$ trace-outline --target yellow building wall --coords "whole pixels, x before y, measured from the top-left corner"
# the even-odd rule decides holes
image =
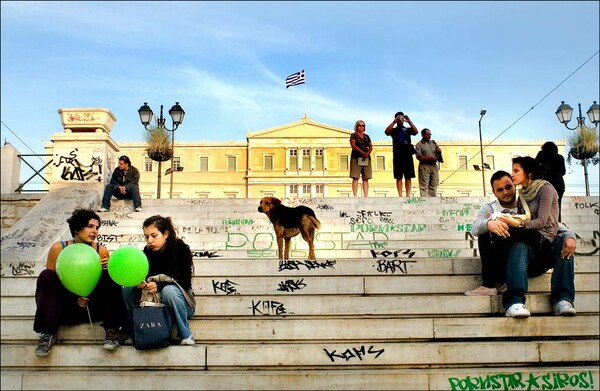
[[[280,197],[347,197],[352,195],[348,168],[340,166],[340,156],[349,156],[351,151],[349,140],[351,130],[318,123],[306,117],[300,121],[261,131],[247,134],[247,140],[222,142],[212,141],[175,141],[175,154],[184,170],[173,174],[173,198],[260,198],[266,195]],[[473,166],[481,166],[479,141],[456,141],[436,140],[443,152],[444,162],[440,168],[440,183],[437,193],[442,196],[483,196],[483,181],[481,171],[476,171]],[[369,133],[373,142],[373,177],[369,182],[369,196],[386,197],[396,197],[397,193],[393,171],[391,139],[380,132]],[[549,140],[495,141],[493,146],[484,147],[484,159],[490,162],[491,169],[484,171],[487,196],[492,194],[489,179],[492,173],[500,169],[510,172],[512,164],[511,159],[516,156],[535,156],[544,142]],[[143,198],[157,198],[157,162],[152,162],[152,171],[146,171],[144,161],[147,156],[143,142],[119,142],[120,154],[128,155],[141,174],[140,189]],[[301,156],[303,149],[311,150],[310,166],[293,169],[289,154],[294,148]],[[162,175],[161,198],[169,198],[171,176]],[[323,150],[323,170],[316,167],[315,150]],[[297,185],[300,189],[310,185],[311,193],[290,193],[290,185]],[[418,177],[412,180],[412,196],[419,196]],[[201,171],[201,158],[208,159],[208,171]],[[272,159],[273,170],[265,170],[265,158]],[[231,171],[228,164],[229,158],[235,158],[235,170]],[[163,175],[171,163],[167,161],[162,163]],[[468,160],[466,169],[458,167],[464,159]],[[321,186],[323,193],[315,193],[316,186]],[[555,141],[561,150],[565,141]],[[415,172],[419,164],[415,158]],[[378,164],[383,159],[383,168]],[[417,142],[420,137],[415,137],[413,141]]]

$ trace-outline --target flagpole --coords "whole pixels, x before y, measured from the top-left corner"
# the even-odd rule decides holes
[[[306,73],[306,69],[305,71],[305,102],[305,112],[304,117],[307,117],[307,90]]]

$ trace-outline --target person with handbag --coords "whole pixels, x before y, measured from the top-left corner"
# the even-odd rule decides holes
[[[177,237],[175,229],[170,217],[164,217],[156,215],[146,219],[143,223],[143,230],[147,245],[143,250],[149,261],[149,270],[146,280],[134,287],[123,287],[123,296],[127,310],[131,311],[133,307],[139,305],[142,291],[152,294],[156,293],[167,309],[166,314],[167,325],[170,330],[174,322],[177,327],[177,334],[181,341],[181,345],[191,345],[195,344],[188,320],[195,314],[195,304],[193,300],[192,284],[193,270],[192,254],[190,248],[184,241]],[[191,294],[192,302],[188,303],[185,296]]]
[[[350,169],[350,176],[352,179],[352,188],[354,197],[357,197],[358,187],[358,181],[362,174],[362,182],[363,196],[367,198],[369,186],[368,182],[372,177],[372,165],[370,155],[373,149],[371,139],[366,133],[366,126],[364,121],[357,120],[354,127],[355,132],[350,137],[351,152]]]
[[[103,246],[98,244],[96,240],[101,223],[100,217],[93,210],[83,209],[77,209],[67,221],[73,238],[69,240],[56,242],[50,247],[47,258],[46,269],[41,272],[37,279],[35,296],[36,308],[33,330],[41,334],[35,352],[38,357],[48,356],[54,346],[59,340],[58,332],[61,325],[87,323],[89,315],[93,321],[101,321],[106,333],[103,349],[112,351],[118,348],[119,344],[117,335],[118,331],[125,323],[125,309],[121,293],[121,287],[110,278],[107,269],[109,258],[109,251]],[[92,292],[86,297],[82,297],[68,290],[61,281],[57,269],[57,260],[61,252],[68,246],[77,243],[81,243],[91,246],[99,255],[102,271],[100,278]]]

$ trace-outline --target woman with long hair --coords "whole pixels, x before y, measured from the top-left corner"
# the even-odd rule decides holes
[[[156,215],[146,219],[143,223],[143,229],[146,245],[143,251],[149,262],[149,271],[147,277],[165,274],[178,282],[182,289],[186,291],[191,288],[193,273],[193,264],[191,251],[188,245],[176,235],[176,231],[170,217],[164,217]],[[149,294],[157,293],[161,301],[168,309],[167,321],[169,329],[174,321],[177,326],[178,336],[181,340],[181,345],[194,345],[195,343],[189,324],[189,319],[194,315],[195,309],[188,304],[181,289],[175,284],[168,282],[145,281],[134,287],[123,287],[123,295],[128,312],[134,306],[139,305],[142,289],[146,289]]]

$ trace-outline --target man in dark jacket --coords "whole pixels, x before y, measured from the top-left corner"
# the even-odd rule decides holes
[[[139,190],[139,182],[140,176],[139,172],[135,167],[131,166],[131,160],[125,155],[118,158],[118,166],[113,172],[110,183],[105,188],[102,200],[102,206],[98,210],[98,212],[106,212],[110,210],[110,200],[113,195],[119,199],[132,199],[135,212],[142,212],[141,198]]]

